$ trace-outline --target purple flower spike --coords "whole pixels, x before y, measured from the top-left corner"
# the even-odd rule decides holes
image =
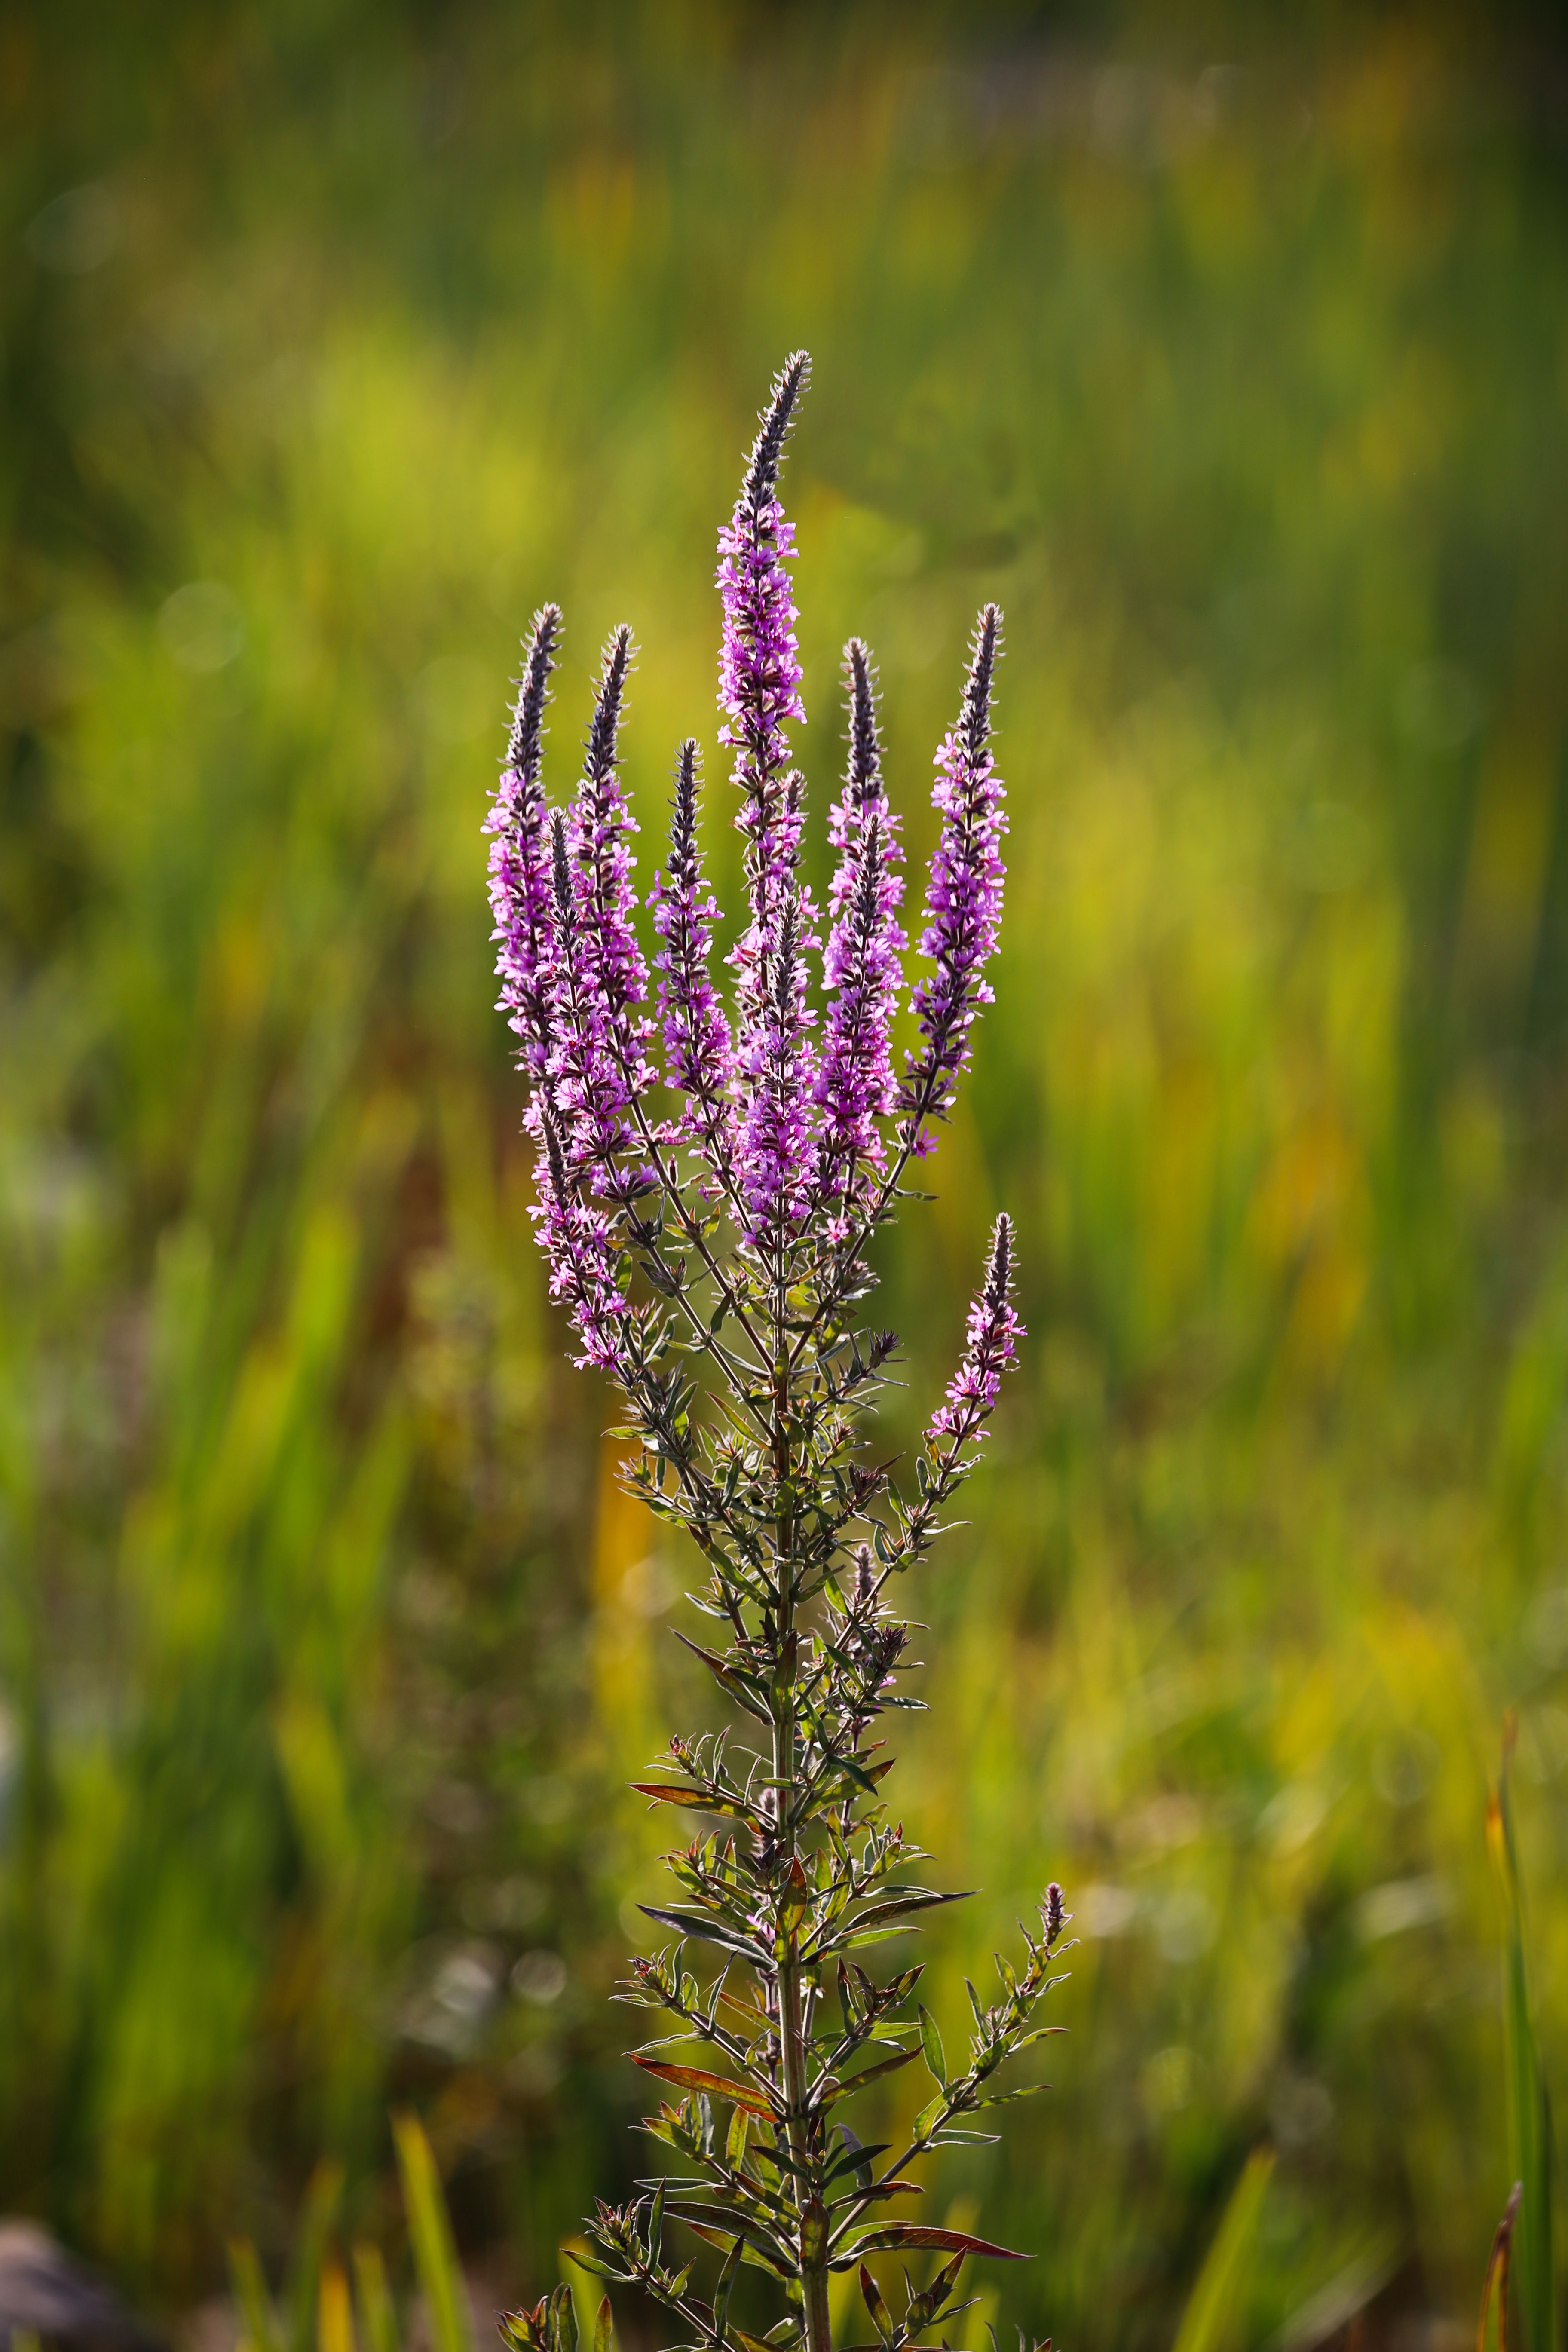
[[[1012,1304],[1012,1226],[1005,1213],[997,1218],[984,1281],[969,1311],[965,1358],[946,1392],[946,1401],[933,1415],[926,1435],[932,1451],[944,1446],[951,1459],[984,1435],[984,1425],[994,1408],[1004,1373],[1015,1359],[1016,1343],[1026,1330]]]
[[[629,1174],[617,1160],[637,1141],[634,1107],[655,1076],[644,1051],[649,1023],[632,1010],[647,993],[647,976],[633,922],[636,901],[629,878],[635,863],[626,844],[636,826],[625,803],[617,771],[617,735],[631,655],[630,632],[621,627],[607,643],[581,782],[568,823],[557,817],[552,830],[551,1006],[555,1033],[548,1066],[555,1108],[565,1125],[567,1160],[574,1170],[591,1171],[595,1191],[621,1200],[644,1184],[646,1171]]]
[[[542,1073],[548,1051],[549,1004],[546,974],[550,952],[550,887],[542,770],[544,708],[562,625],[560,607],[546,604],[534,616],[505,761],[484,828],[492,835],[489,884],[501,990],[499,1005],[521,1040],[520,1063],[537,1076]]]
[[[776,377],[731,522],[721,533],[718,578],[723,612],[719,699],[725,715],[719,740],[734,748],[733,778],[743,798],[736,821],[747,842],[745,866],[752,921],[730,958],[740,978],[743,1019],[762,1014],[763,965],[774,947],[779,907],[798,860],[802,814],[797,781],[790,774],[786,720],[804,719],[793,591],[786,564],[794,551],[793,526],[784,517],[776,493],[779,469],[794,408],[809,375],[808,355],[796,352]]]
[[[891,1606],[894,1581],[926,1558],[972,1468],[1022,1329],[1011,1297],[1013,1227],[998,1218],[959,1370],[925,1431],[910,1486],[862,1441],[899,1342],[862,1311],[876,1281],[868,1245],[909,1195],[907,1168],[953,1097],[997,937],[1004,814],[988,738],[999,616],[982,613],[961,714],[937,758],[939,833],[921,937],[935,969],[915,994],[916,1053],[897,1082],[889,1042],[902,987],[904,855],[883,782],[874,667],[858,639],[847,645],[848,768],[828,824],[837,866],[822,922],[801,885],[804,783],[788,740],[804,710],[780,467],[808,364],[799,352],[777,376],[719,553],[724,629],[719,689],[739,801],[745,889],[727,1008],[713,970],[717,907],[700,858],[697,744],[679,749],[668,857],[649,893],[656,1003],[638,945],[631,820],[616,766],[631,638],[620,629],[607,645],[581,784],[568,814],[547,814],[539,786],[541,718],[560,617],[541,613],[495,814],[492,883],[503,989],[533,1082],[525,1124],[537,1148],[535,1230],[580,1362],[610,1374],[626,1403],[622,1481],[703,1565],[692,1601],[714,1629],[696,1653],[752,1725],[672,1741],[641,1794],[724,1823],[668,1857],[680,1907],[642,1906],[651,1921],[721,1947],[721,1978],[702,2009],[677,1944],[635,1957],[622,1995],[659,2020],[637,2063],[666,2080],[721,2089],[742,2122],[759,2116],[763,2153],[790,2194],[756,2199],[731,2132],[723,2153],[689,2100],[649,2120],[698,2169],[667,2215],[717,2245],[732,2235],[710,2306],[688,2292],[692,2263],[664,2252],[665,2192],[595,2209],[589,2268],[639,2288],[679,2330],[723,2347],[730,2281],[749,2233],[788,2303],[772,2332],[805,2352],[834,2352],[832,2276],[890,2244],[944,2238],[960,2250],[893,2326],[864,2266],[863,2296],[886,2339],[914,2352],[964,2307],[951,2301],[964,2252],[1008,2255],[985,2239],[886,2222],[881,2200],[916,2190],[909,2170],[983,2105],[1004,2062],[1038,2039],[1033,2013],[1056,1983],[1068,1914],[1055,1882],[988,2004],[970,1987],[976,2028],[965,2063],[950,2072],[921,2020],[937,2090],[904,2142],[836,2152],[837,2104],[883,2073],[875,2047],[920,1973],[845,1958],[939,1893],[907,1888],[912,1848],[884,1795],[886,1711],[905,1706],[909,1631]],[[572,2352],[571,2297],[565,2286],[501,2320],[509,2352]],[[724,2077],[669,2065],[658,2053],[692,2036],[722,2046]],[[734,2013],[767,2029],[733,2034],[717,2022],[720,1990],[731,1972],[747,1985]],[[655,1025],[670,1102],[645,1102]],[[837,1967],[841,2018],[825,2032],[816,1994]],[[820,1028],[806,974],[826,979]]]
[[[935,756],[940,774],[931,797],[942,821],[927,890],[921,952],[934,959],[937,971],[915,988],[912,1003],[925,1043],[909,1062],[900,1093],[900,1109],[917,1129],[914,1150],[922,1153],[933,1149],[934,1138],[922,1123],[928,1115],[943,1113],[954,1100],[956,1078],[968,1062],[972,1027],[980,1008],[994,998],[984,971],[997,940],[1005,871],[999,846],[1006,827],[1004,790],[989,746],[993,677],[1000,645],[1000,612],[989,604],[979,616],[960,717]]]
[[[702,1143],[716,1179],[721,1178],[731,1160],[726,1095],[732,1077],[734,1050],[727,1019],[709,973],[713,926],[720,908],[704,878],[696,835],[698,800],[698,745],[689,738],[681,746],[677,773],[667,872],[654,875],[649,898],[654,926],[663,945],[654,958],[668,1084],[688,1097],[667,1139]]]
[[[892,1108],[897,1097],[889,1041],[903,974],[900,959],[905,938],[897,918],[902,894],[898,823],[885,798],[877,734],[874,680],[867,648],[853,639],[845,651],[849,685],[849,764],[844,793],[830,817],[831,836],[841,854],[831,891],[835,918],[826,956],[826,979],[833,991],[816,1092],[822,1124],[818,1197],[826,1214],[825,1235],[835,1243],[847,1237],[858,1202],[861,1171],[883,1167],[886,1154],[879,1120]]]

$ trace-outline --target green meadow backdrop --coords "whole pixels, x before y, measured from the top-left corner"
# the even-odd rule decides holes
[[[1408,2347],[1467,2325],[1506,2189],[1498,1923],[1482,1827],[1505,1707],[1520,1709],[1518,1810],[1549,2068],[1568,2082],[1568,123],[1564,54],[1476,13],[1234,16],[650,0],[643,7],[331,4],[17,6],[0,20],[0,2208],[38,2214],[165,2317],[221,2286],[226,2232],[279,2259],[320,2158],[344,2165],[354,2229],[395,2239],[389,2108],[425,2114],[465,2245],[497,2292],[542,2292],[595,2191],[624,2188],[637,2162],[629,2032],[609,2003],[662,1828],[623,1784],[673,1727],[705,1719],[668,1628],[683,1622],[682,1566],[615,1486],[609,1397],[564,1363],[527,1220],[528,1159],[505,1033],[493,1011],[480,826],[519,638],[545,596],[567,614],[553,730],[559,791],[584,725],[598,646],[627,618],[641,647],[627,730],[647,870],[688,730],[709,755],[710,854],[732,892],[716,732],[714,547],[770,372],[804,342],[816,360],[789,471],[810,725],[800,739],[819,816],[842,760],[837,650],[852,627],[881,661],[893,789],[929,841],[931,754],[954,707],[974,607],[994,595],[1007,613],[1001,751],[1013,845],[998,1003],[933,1171],[934,1203],[887,1248],[887,1306],[907,1339],[906,1432],[953,1360],[986,1226],[1005,1202],[1017,1217],[1029,1334],[970,1520],[910,1604],[929,1626],[925,1696],[898,1781],[948,1882],[975,1887],[931,1940],[942,2021],[960,2031],[963,1976],[1057,1874],[1083,1936],[1050,2047],[1054,2092],[1010,2113],[1005,2146],[951,2163],[927,2200],[1035,2252],[964,2325],[1016,2318],[1068,2346],[1159,2351],[1248,2150],[1278,2151],[1237,2344],[1302,2348],[1380,2283]]]

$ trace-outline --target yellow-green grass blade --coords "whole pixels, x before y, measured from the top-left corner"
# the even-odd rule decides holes
[[[1255,2253],[1258,2223],[1275,2160],[1273,2149],[1259,2147],[1249,2156],[1189,2297],[1175,2340],[1174,2352],[1219,2352],[1230,2335]]]
[[[367,2352],[399,2352],[398,2329],[380,2248],[370,2242],[359,2242],[353,2247],[353,2261],[357,2295],[360,2331]]]
[[[466,2286],[458,2259],[448,2211],[428,2142],[417,2117],[406,2113],[395,2117],[394,2131],[416,2271],[426,2305],[435,2352],[474,2352]]]
[[[231,2278],[243,2325],[240,2352],[283,2352],[282,2336],[253,2242],[242,2236],[229,2241],[228,2254]]]
[[[318,2335],[320,2291],[329,2237],[341,2199],[343,2178],[342,2165],[330,2159],[317,2164],[308,2185],[289,2275],[288,2304],[289,2352],[312,2352]]]

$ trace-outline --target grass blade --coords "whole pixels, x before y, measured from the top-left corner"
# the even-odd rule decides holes
[[[426,2305],[435,2352],[474,2352],[467,2288],[458,2259],[447,2210],[428,2142],[417,2117],[406,2112],[394,2118],[394,2131],[416,2271]]]
[[[398,2331],[381,2252],[373,2242],[360,2242],[354,2246],[353,2258],[359,2310],[359,2322],[367,2352],[399,2352]]]
[[[1273,2149],[1259,2147],[1249,2156],[1191,2293],[1175,2339],[1174,2352],[1218,2352],[1231,2327],[1254,2253],[1258,2221],[1275,2160]]]
[[[281,2335],[254,2243],[247,2237],[229,2241],[228,2256],[235,2297],[241,2315],[243,2332],[240,2352],[283,2352]]]
[[[318,2298],[317,2352],[358,2352],[348,2281],[341,2262],[333,2258],[321,2268]]]
[[[318,2338],[320,2289],[328,2241],[340,2200],[344,2177],[342,2164],[324,2160],[316,2167],[308,2185],[289,2278],[288,2300],[289,2352],[314,2352]]]

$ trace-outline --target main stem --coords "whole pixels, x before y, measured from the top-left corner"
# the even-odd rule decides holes
[[[781,2063],[791,2153],[802,2168],[795,2179],[807,2352],[832,2352],[827,2295],[826,2224],[820,2186],[811,2170],[807,2108],[809,2074],[800,1969],[796,1956],[796,1912],[792,1904],[777,1969]],[[776,1528],[778,1574],[778,1672],[773,1706],[774,1799],[780,1822],[795,1818],[796,1749],[794,1686],[797,1645],[795,1622],[794,1513],[781,1504]],[[790,1467],[788,1430],[789,1370],[784,1341],[782,1284],[777,1325],[772,1434],[774,1475],[781,1496],[787,1489]],[[779,1905],[790,1904],[797,1831],[791,1833],[789,1851],[780,1855]]]

